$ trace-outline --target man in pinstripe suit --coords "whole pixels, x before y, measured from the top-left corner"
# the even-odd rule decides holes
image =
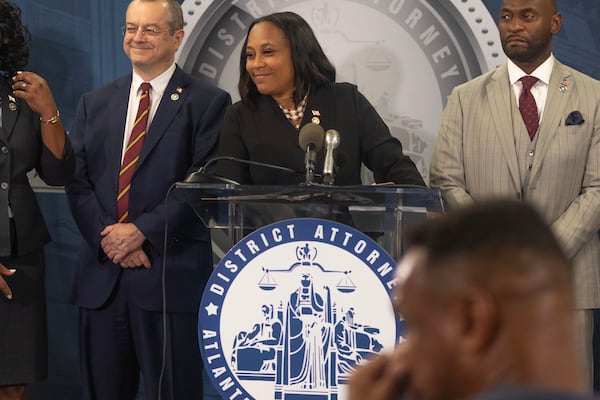
[[[485,199],[496,197],[518,198],[533,204],[549,223],[574,265],[579,354],[591,388],[593,380],[592,351],[593,309],[600,308],[600,242],[596,233],[600,228],[600,82],[560,63],[552,56],[552,37],[560,30],[562,18],[557,9],[556,0],[503,0],[498,24],[503,47],[509,60],[506,64],[455,89],[448,100],[431,166],[431,186],[439,188],[449,209]],[[520,80],[523,76],[533,76],[538,79],[530,91],[535,101],[539,126],[529,133],[519,108],[523,87]]]

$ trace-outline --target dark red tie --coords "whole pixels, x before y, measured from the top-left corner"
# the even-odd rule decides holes
[[[127,221],[128,215],[129,195],[131,183],[131,179],[134,172],[145,137],[148,120],[150,104],[149,92],[151,87],[149,83],[145,82],[140,85],[142,92],[134,124],[123,159],[119,174],[117,202],[117,218],[118,222],[123,222]]]
[[[535,136],[539,126],[539,120],[538,111],[535,100],[530,90],[538,82],[538,78],[531,76],[525,76],[520,79],[522,86],[522,91],[519,100],[519,108],[526,127],[530,138],[532,141]]]

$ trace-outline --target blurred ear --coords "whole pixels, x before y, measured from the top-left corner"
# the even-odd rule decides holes
[[[552,16],[551,25],[551,31],[552,35],[556,35],[560,30],[562,25],[562,16],[561,14],[557,12]]]
[[[173,40],[175,43],[176,49],[178,49],[182,42],[185,35],[185,33],[183,29],[179,29],[174,32],[172,36]]]
[[[461,318],[463,322],[462,327],[462,338],[461,342],[464,350],[475,353],[481,352],[492,343],[497,333],[499,313],[495,302],[491,295],[487,292],[479,289],[468,289],[464,294],[460,306]]]

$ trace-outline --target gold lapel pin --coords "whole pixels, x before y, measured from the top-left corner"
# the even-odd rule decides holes
[[[183,88],[182,87],[178,87],[174,90],[178,93],[172,93],[170,97],[172,101],[176,101],[179,100],[180,96],[178,95],[181,94],[183,92]]]
[[[313,116],[311,120],[312,123],[316,124],[320,124],[320,111],[318,110],[311,110]]]
[[[12,95],[8,95],[9,102],[8,107],[11,111],[16,111],[17,107],[16,104],[16,100]]]

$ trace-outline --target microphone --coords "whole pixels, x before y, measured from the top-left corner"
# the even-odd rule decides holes
[[[308,184],[313,183],[316,158],[316,153],[321,149],[323,144],[324,130],[320,125],[313,123],[308,123],[301,128],[299,134],[299,145],[305,152],[305,162],[306,178],[305,183]]]
[[[323,184],[328,185],[334,185],[334,166],[335,162],[334,157],[334,150],[339,146],[340,142],[340,136],[339,132],[333,129],[330,129],[325,132],[325,146],[326,150],[325,155],[323,170]]]
[[[208,172],[208,168],[213,164],[221,160],[227,160],[245,164],[263,167],[296,174],[299,172],[289,168],[281,166],[254,161],[242,159],[230,156],[218,156],[208,160],[203,166],[196,171],[188,175],[183,181],[183,183],[225,183],[239,185],[240,183],[234,180],[214,174]]]

